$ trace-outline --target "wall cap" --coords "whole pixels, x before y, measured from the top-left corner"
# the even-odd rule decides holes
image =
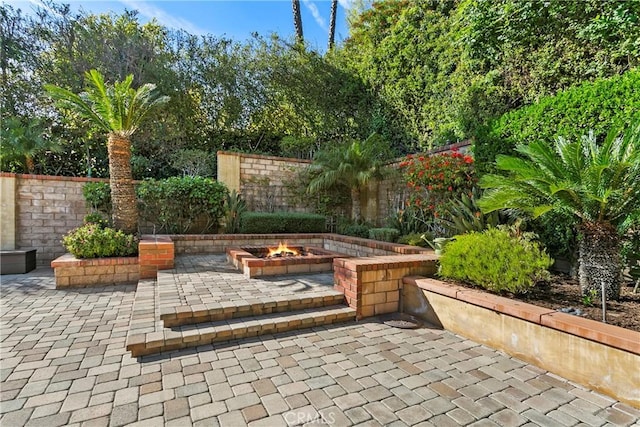
[[[403,284],[414,285],[425,290],[501,313],[533,323],[593,341],[635,354],[640,355],[640,332],[564,313],[481,291],[447,283],[439,280],[417,276],[410,276],[403,279]]]

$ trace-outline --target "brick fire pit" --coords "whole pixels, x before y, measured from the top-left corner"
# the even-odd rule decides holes
[[[267,258],[266,256],[272,248],[279,245],[272,246],[245,246],[238,248],[228,248],[226,251],[228,261],[241,271],[248,277],[269,276],[273,275],[294,274],[329,271],[333,271],[333,258],[347,258],[348,256],[343,254],[316,247],[290,246],[291,249],[301,253],[302,255]]]

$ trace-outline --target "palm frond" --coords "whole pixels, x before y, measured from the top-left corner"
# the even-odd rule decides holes
[[[161,96],[157,93],[153,84],[145,84],[136,90],[132,88],[133,76],[129,75],[122,81],[116,82],[112,85],[106,85],[102,74],[96,70],[90,70],[85,74],[87,85],[85,92],[78,95],[65,89],[51,85],[44,85],[50,95],[61,107],[75,110],[83,117],[98,125],[102,130],[119,134],[127,137],[133,134],[150,110],[169,101],[169,96]]]
[[[583,221],[610,222],[615,225],[640,206],[640,123],[626,132],[621,139],[615,131],[609,133],[603,144],[599,145],[592,133],[576,141],[569,141],[559,137],[552,146],[541,142],[518,146],[517,152],[525,157],[499,156],[496,163],[499,169],[508,172],[508,176],[498,175],[485,175],[480,181],[481,187],[488,189],[478,204],[484,212],[505,208],[516,208],[539,216],[552,209],[570,212]]]
[[[81,117],[86,119],[108,132],[111,130],[109,122],[100,114],[92,108],[91,102],[76,94],[66,89],[48,84],[43,86],[47,92],[60,108],[76,111]]]

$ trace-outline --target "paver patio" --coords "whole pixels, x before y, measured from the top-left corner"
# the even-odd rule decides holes
[[[53,271],[42,267],[26,275],[2,276],[0,425],[5,426],[38,425],[78,425],[107,426],[133,425],[272,426],[310,423],[339,425],[508,426],[634,425],[640,421],[640,410],[588,390],[511,357],[445,331],[433,329],[399,330],[386,326],[375,319],[220,343],[135,359],[124,349],[133,309],[136,286],[97,287],[74,290],[55,290]]]

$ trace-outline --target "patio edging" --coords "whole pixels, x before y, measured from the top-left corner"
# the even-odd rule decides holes
[[[637,407],[640,407],[640,372],[637,368],[640,364],[640,332],[633,331],[494,295],[420,276],[403,278],[404,308],[406,312],[417,315],[438,326],[512,355],[542,368]]]

